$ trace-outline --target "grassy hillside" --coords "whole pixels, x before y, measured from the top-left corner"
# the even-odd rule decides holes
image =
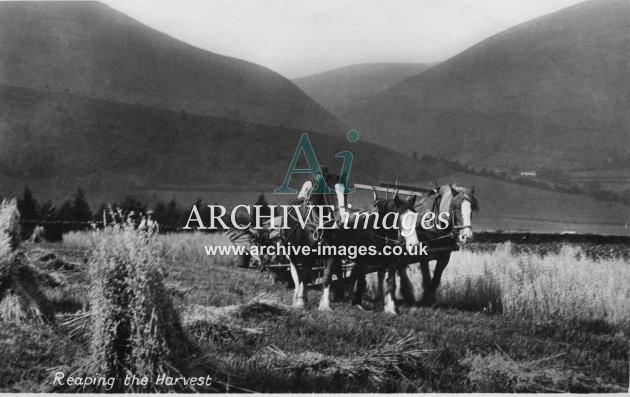
[[[295,151],[302,130],[240,122],[223,118],[205,117],[141,106],[116,103],[50,91],[0,86],[0,183],[2,195],[16,195],[27,183],[43,199],[64,200],[81,184],[93,200],[106,201],[149,190],[164,189],[175,192],[201,190],[254,190],[271,191],[281,185]],[[350,176],[350,182],[376,183],[380,180],[393,180],[397,174],[404,180],[415,180],[446,172],[433,166],[423,165],[416,160],[376,145],[363,142],[350,143],[343,134],[336,136],[309,132],[319,163],[328,165],[331,171],[338,173],[342,164],[335,154],[343,150],[350,150],[355,157]],[[297,181],[291,185],[300,187]]]
[[[628,158],[630,91],[630,26],[630,3],[622,0],[591,0],[525,23],[493,36],[431,69],[397,84],[389,90],[354,102],[344,110],[342,119],[374,142],[382,142],[395,149],[428,153],[448,158],[458,158],[476,164],[490,164],[507,169],[513,165],[526,170],[542,166],[566,168],[595,167]]]
[[[187,205],[202,197],[206,202],[230,205],[254,202],[260,193],[265,193],[269,202],[284,203],[288,197],[274,197],[272,191],[282,183],[298,141],[301,131],[217,118],[197,116],[141,106],[112,103],[69,94],[2,86],[0,94],[0,196],[18,195],[26,184],[30,186],[39,199],[59,202],[68,198],[81,184],[93,205],[124,198],[133,194],[151,203],[174,198]],[[349,143],[345,137],[309,133],[320,163],[329,165],[331,171],[340,172],[341,161],[333,156],[339,151],[350,150],[354,156],[349,183],[376,183],[394,180],[397,174],[401,183],[423,187],[432,187],[435,179],[441,184],[475,185],[483,211],[474,218],[481,229],[602,232],[612,234],[625,234],[630,212],[627,206],[601,202],[577,195],[563,194],[452,171],[445,167],[427,164],[376,145],[363,142]],[[372,192],[354,194],[349,200],[357,205],[368,206]],[[300,186],[297,178],[292,186]]]
[[[358,99],[386,90],[397,83],[422,72],[437,64],[413,63],[365,63],[342,67],[314,75],[293,79],[295,84],[324,107],[335,114],[338,107]]]
[[[0,84],[67,91],[91,97],[133,104],[137,103],[175,110],[247,121],[334,133],[342,129],[342,124],[285,78],[266,68],[241,60],[223,56],[199,49],[154,30],[98,2],[0,2]]]
[[[568,178],[572,183],[585,186],[596,187],[612,191],[625,192],[623,191],[630,192],[630,168],[624,168],[620,169],[586,170],[578,170],[566,173],[564,177]]]

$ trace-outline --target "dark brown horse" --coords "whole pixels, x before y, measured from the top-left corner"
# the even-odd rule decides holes
[[[436,303],[436,291],[440,284],[442,274],[449,262],[451,254],[457,247],[457,238],[461,244],[473,237],[472,226],[472,212],[479,209],[477,200],[474,196],[474,189],[445,185],[427,195],[425,199],[420,202],[417,209],[420,216],[424,213],[437,210],[436,214],[446,212],[450,214],[449,228],[441,230],[436,227],[431,228],[418,224],[417,229],[420,240],[427,243],[429,255],[421,255],[419,264],[422,276],[423,294],[419,304],[427,307]],[[435,269],[432,277],[430,272],[429,263],[432,259],[436,261]],[[403,269],[401,276],[408,280],[406,273]]]
[[[367,213],[356,213],[348,216],[348,221],[335,230],[333,243],[339,246],[354,247],[358,250],[364,248],[364,254],[358,253],[353,259],[355,263],[350,279],[352,283],[355,279],[358,284],[356,293],[353,298],[353,304],[359,304],[365,285],[365,275],[371,272],[387,270],[388,275],[384,311],[390,314],[397,314],[397,310],[394,297],[396,287],[395,282],[395,275],[400,265],[398,260],[419,245],[415,225],[415,214],[414,207],[416,196],[411,196],[408,200],[403,200],[395,193],[392,198],[379,199],[374,191],[374,200],[371,211]],[[396,221],[395,227],[387,222],[387,218],[393,214]],[[372,223],[359,217],[369,218],[369,214],[378,215]],[[369,252],[372,248],[377,252]],[[348,224],[351,228],[345,228]]]

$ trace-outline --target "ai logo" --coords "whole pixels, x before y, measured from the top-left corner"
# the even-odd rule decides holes
[[[323,178],[317,178],[317,175],[321,175],[322,173],[313,148],[307,134],[303,133],[298,144],[282,186],[274,191],[275,194],[297,194],[297,190],[290,188],[289,183],[293,174],[311,174],[316,182],[317,180],[317,185],[312,192],[318,194],[326,194],[335,193],[334,188],[328,186]],[[349,176],[353,158],[352,152],[347,151],[336,152],[335,157],[342,158],[343,160],[339,183],[343,185],[345,190],[344,193],[350,193],[354,192],[355,188],[347,189],[347,181]],[[356,142],[359,138],[359,132],[352,130],[346,135],[349,142]],[[297,168],[297,163],[302,152],[303,152],[309,168]]]

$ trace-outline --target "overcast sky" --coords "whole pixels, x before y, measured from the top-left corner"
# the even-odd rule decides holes
[[[338,67],[362,62],[434,62],[444,60],[488,37],[517,24],[580,2],[581,0],[311,0],[104,0],[105,3],[151,27],[203,49],[257,63],[291,78],[317,73]]]

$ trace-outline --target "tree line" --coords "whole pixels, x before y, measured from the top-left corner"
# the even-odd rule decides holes
[[[157,221],[160,226],[160,232],[170,232],[181,231],[188,219],[193,205],[186,207],[180,205],[174,198],[167,202],[157,202],[153,207],[149,207],[144,201],[135,197],[127,197],[122,202],[102,203],[94,212],[90,207],[84,190],[80,186],[75,193],[58,208],[50,201],[40,201],[36,199],[33,192],[26,186],[17,201],[17,206],[20,213],[21,235],[22,239],[27,239],[31,237],[36,227],[42,226],[45,240],[54,241],[61,240],[63,234],[72,231],[86,230],[97,227],[102,227],[104,221],[108,223],[114,221],[109,214],[113,210],[120,209],[125,216],[133,212],[134,216],[146,214],[149,210],[153,210],[153,219]],[[203,219],[208,219],[210,215],[208,206],[199,198],[195,203]],[[267,207],[268,205],[265,196],[261,194],[255,204]],[[246,223],[248,219],[244,213],[242,221]]]

